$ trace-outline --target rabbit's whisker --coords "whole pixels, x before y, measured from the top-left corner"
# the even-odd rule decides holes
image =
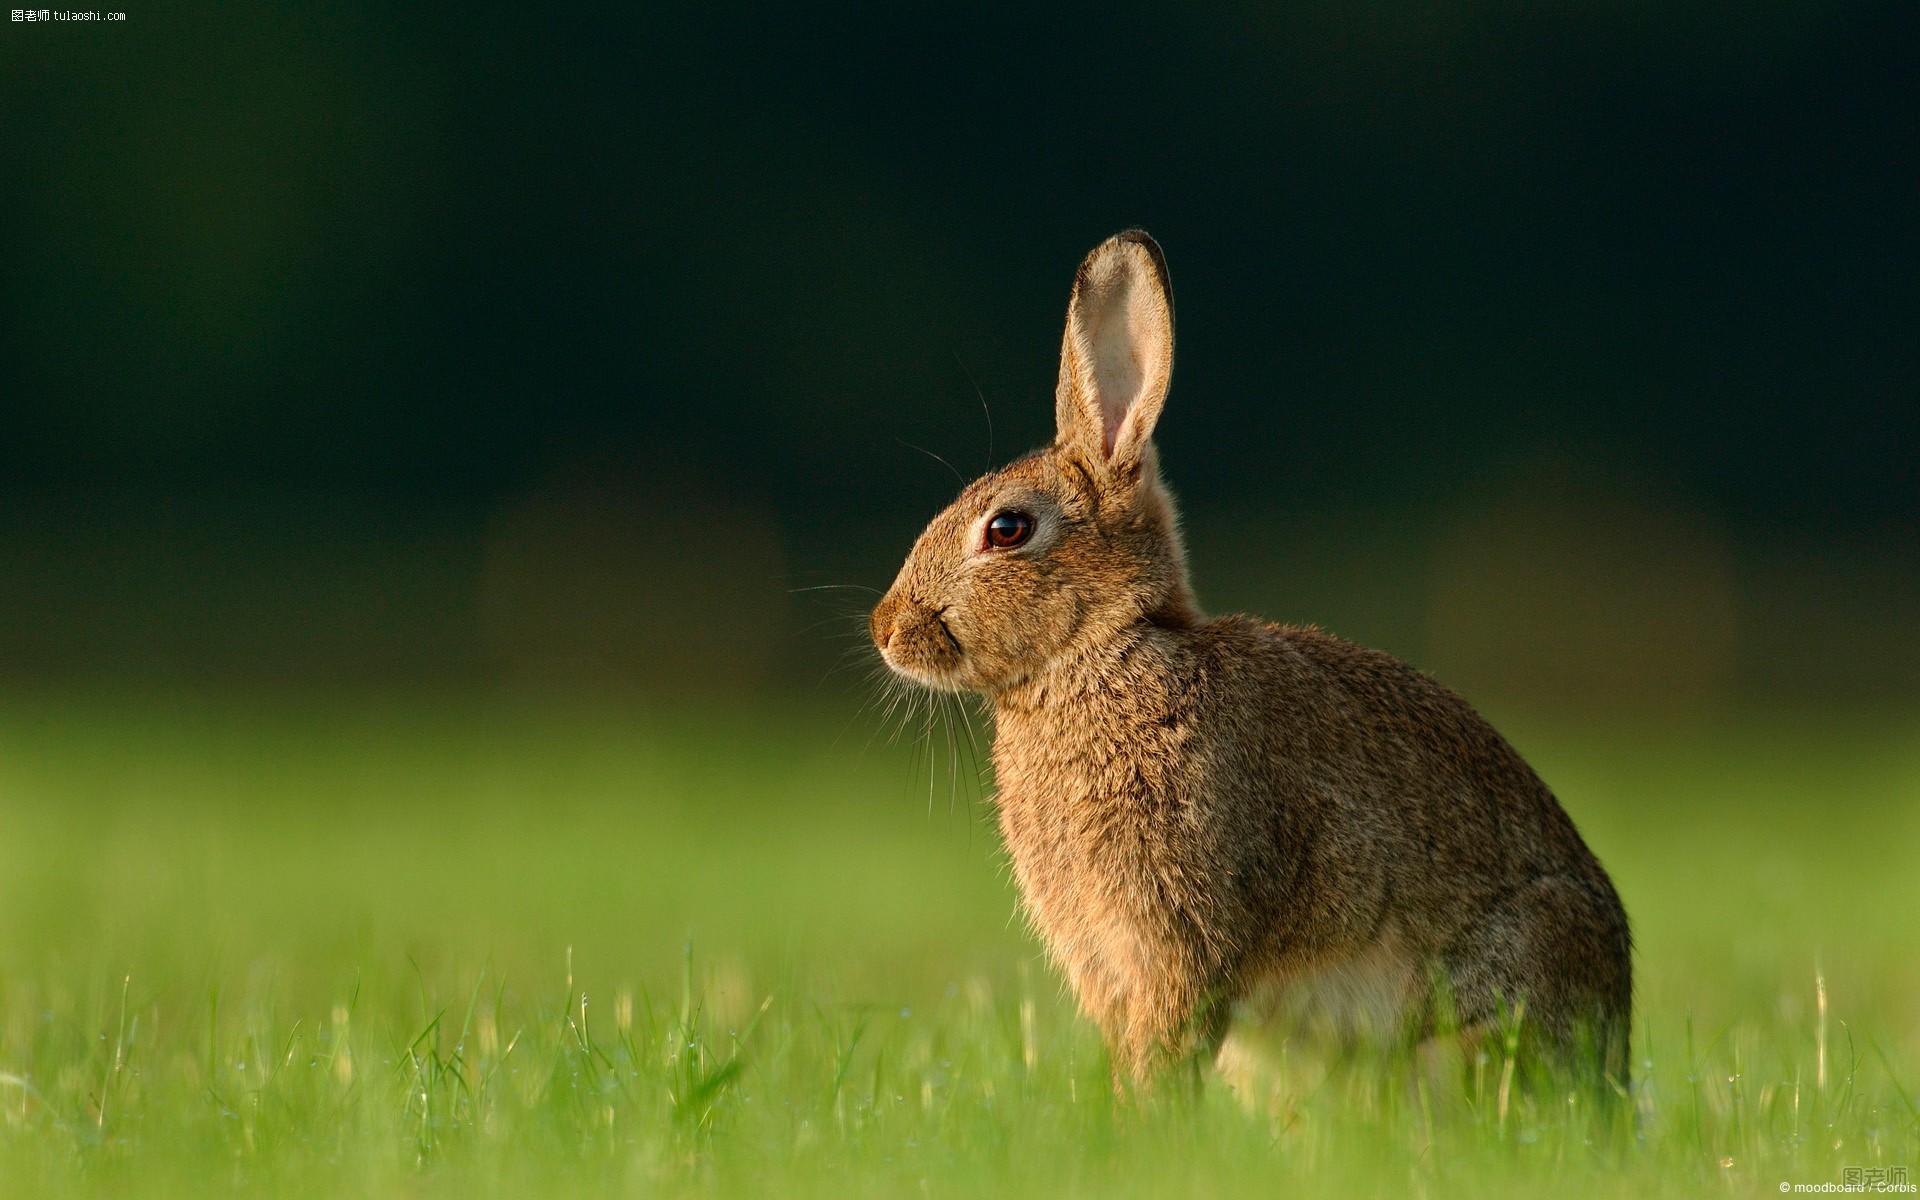
[[[967,377],[976,394],[985,417],[988,439],[986,465],[983,470],[990,470],[995,460],[994,455],[995,438],[993,421],[986,397],[977,379],[961,357],[956,349],[953,353],[956,363]]]
[[[968,481],[946,460],[935,452],[907,441],[896,436],[894,440],[904,447],[914,450],[935,460],[948,469],[952,473],[963,489],[967,486]]]

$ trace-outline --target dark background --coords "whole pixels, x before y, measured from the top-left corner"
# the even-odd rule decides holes
[[[1054,359],[1071,270],[1094,241],[1134,223],[1161,238],[1175,278],[1181,357],[1160,441],[1188,513],[1202,598],[1383,643],[1469,690],[1554,704],[1713,705],[1910,699],[1920,665],[1915,88],[1920,8],[1889,4],[1307,4],[972,11],[900,5],[788,12],[702,7],[386,7],[351,15],[273,4],[197,13],[137,4],[125,24],[6,24],[0,47],[6,201],[0,210],[0,670],[14,685],[122,680],[591,686],[678,693],[780,693],[812,686],[857,629],[860,593],[789,591],[834,583],[883,587],[917,529],[957,485],[919,446],[970,474],[1049,437]]]

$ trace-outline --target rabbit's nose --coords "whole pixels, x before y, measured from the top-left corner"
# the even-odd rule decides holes
[[[899,604],[893,596],[889,595],[882,600],[873,611],[870,618],[870,632],[877,647],[882,650],[886,650],[898,631],[898,620]]]

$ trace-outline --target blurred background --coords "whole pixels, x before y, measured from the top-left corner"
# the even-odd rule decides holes
[[[0,49],[7,192],[0,246],[0,673],[8,685],[443,686],[775,698],[816,692],[865,602],[816,585],[884,586],[920,526],[965,476],[1044,441],[1070,272],[1095,240],[1136,223],[1162,239],[1175,280],[1181,351],[1162,449],[1187,511],[1202,601],[1325,626],[1400,653],[1483,701],[1640,710],[1911,701],[1920,672],[1920,492],[1914,470],[1920,365],[1911,53],[1920,25],[1912,4],[1479,3],[959,9],[887,5],[781,12],[664,3],[623,10],[272,5],[134,12],[125,26],[8,24]]]

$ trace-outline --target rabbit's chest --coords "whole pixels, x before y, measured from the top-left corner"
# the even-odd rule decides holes
[[[1010,719],[998,728],[994,758],[1001,789],[997,803],[1000,826],[1028,918],[1084,1004],[1097,1014],[1204,957],[1211,929],[1219,923],[1221,870],[1230,858],[1209,815],[1213,810],[1201,757],[1186,753],[1185,733],[1167,721],[1125,720],[1108,713],[1065,731],[1056,722],[1031,728]]]
[[[1043,794],[1016,789],[1001,796],[1000,821],[1022,900],[1037,930],[1082,991],[1084,976],[1110,980],[1115,986],[1176,951],[1183,930],[1191,928],[1190,908],[1204,905],[1202,860],[1191,831],[1168,817],[1160,798],[1138,794],[1103,794],[1067,786]]]

